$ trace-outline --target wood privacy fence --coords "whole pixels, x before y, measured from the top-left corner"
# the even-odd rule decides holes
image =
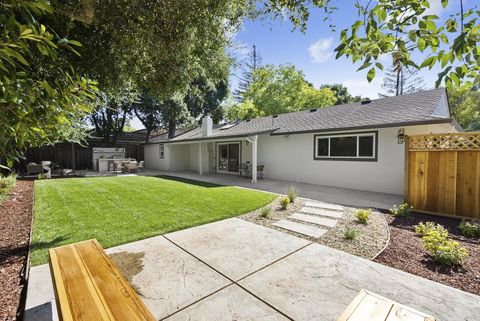
[[[453,133],[407,136],[406,141],[405,180],[405,199],[415,210],[420,211],[459,217],[480,219],[480,132],[471,132],[469,133]]]

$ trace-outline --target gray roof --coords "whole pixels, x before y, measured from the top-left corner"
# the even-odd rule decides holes
[[[200,126],[169,140],[173,142],[195,140],[221,138],[246,136],[264,133],[269,133],[273,135],[288,134],[307,132],[315,132],[388,127],[400,125],[405,126],[426,123],[448,122],[452,121],[448,109],[444,112],[439,114],[438,109],[443,99],[446,100],[446,89],[439,88],[406,95],[376,99],[366,103],[357,102],[334,106],[257,118],[249,120],[241,121],[226,129],[226,124],[220,125],[214,125],[212,135],[203,138]]]

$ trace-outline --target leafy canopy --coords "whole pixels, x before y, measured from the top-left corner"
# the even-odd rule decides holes
[[[452,114],[462,127],[468,131],[476,131],[480,130],[480,92],[479,90],[463,88],[456,88],[448,91],[448,99]]]
[[[318,108],[332,105],[336,102],[335,93],[329,88],[316,89],[309,83],[305,79],[303,73],[291,65],[282,65],[278,66],[270,65],[265,65],[254,72],[253,77],[253,81],[243,95],[244,101],[241,103],[233,105],[227,108],[227,118],[230,120],[245,119],[302,110],[312,108]]]
[[[0,117],[0,163],[5,162],[9,167],[20,157],[26,148],[39,146],[65,139],[78,140],[82,138],[85,132],[82,119],[91,109],[91,102],[97,89],[95,83],[78,75],[68,65],[61,69],[57,63],[64,52],[75,52],[75,47],[79,47],[81,43],[61,37],[47,26],[40,23],[39,19],[43,16],[53,14],[54,10],[46,0],[27,1],[5,0],[0,2]]]

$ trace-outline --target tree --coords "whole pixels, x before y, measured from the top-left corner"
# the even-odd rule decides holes
[[[150,138],[151,133],[156,130],[162,128],[162,116],[159,103],[156,98],[153,97],[150,91],[146,88],[144,88],[139,96],[137,100],[133,105],[133,109],[134,113],[141,122],[145,126],[147,133],[145,142],[148,143]]]
[[[96,135],[102,138],[103,141],[111,144],[115,143],[119,134],[123,132],[127,119],[130,115],[131,111],[131,101],[125,97],[121,100],[109,96],[105,93],[101,93],[98,97],[95,110],[89,117],[89,119],[95,128]]]
[[[91,110],[96,89],[95,82],[76,74],[72,68],[59,66],[59,59],[68,52],[75,52],[74,47],[79,47],[80,43],[60,36],[48,26],[39,22],[42,17],[52,15],[54,10],[47,0],[26,1],[5,0],[0,2],[0,83],[0,154],[0,166],[10,166],[21,157],[26,148],[39,146],[62,140],[78,141],[84,137],[85,129],[82,120]]]
[[[448,98],[451,111],[452,115],[459,123],[462,127],[468,131],[480,130],[480,91],[474,88],[470,89],[462,88],[457,88],[448,91]]]
[[[418,71],[411,69],[396,69],[392,67],[386,71],[382,86],[384,93],[379,93],[380,97],[396,96],[406,94],[422,91],[426,89],[425,83],[422,77],[418,76]]]
[[[251,118],[295,111],[311,108],[318,108],[335,104],[336,99],[334,92],[328,88],[316,89],[305,80],[303,73],[291,65],[283,65],[279,66],[265,65],[257,70],[254,74],[252,83],[245,93],[243,102],[228,107],[227,112],[227,116],[230,120]]]
[[[238,102],[242,102],[244,99],[244,95],[252,83],[253,81],[253,76],[259,67],[260,68],[263,60],[260,54],[258,53],[255,45],[253,45],[252,50],[248,52],[247,60],[242,69],[241,75],[239,78],[239,82],[238,87],[234,93],[234,97]]]
[[[362,97],[360,96],[352,96],[349,92],[347,87],[341,84],[333,84],[331,85],[323,85],[319,88],[328,88],[332,90],[335,93],[336,101],[335,105],[348,104],[346,103],[354,102],[358,102],[362,101]]]
[[[224,111],[221,105],[228,95],[229,90],[228,83],[228,70],[223,79],[215,81],[210,80],[205,76],[195,78],[191,83],[185,97],[185,102],[191,117],[198,120],[200,118],[207,115],[211,116],[214,123],[217,123],[224,118],[223,111]]]
[[[185,96],[180,93],[174,93],[171,97],[164,99],[159,102],[160,110],[162,117],[162,122],[164,126],[168,128],[168,137],[171,138],[175,136],[177,126],[183,124],[183,125],[188,124],[194,122],[188,110],[187,106],[185,102]]]

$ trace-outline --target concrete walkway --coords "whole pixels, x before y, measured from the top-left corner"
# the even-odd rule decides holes
[[[195,172],[186,171],[176,172],[169,172],[154,170],[147,170],[144,172],[138,173],[138,175],[155,176],[166,175],[212,183],[222,185],[230,185],[276,193],[285,194],[290,185],[298,186],[299,196],[319,201],[355,207],[367,207],[383,209],[388,209],[403,202],[403,197],[399,195],[364,191],[334,187],[270,179],[260,179],[255,183],[252,184],[248,178],[225,174],[208,174],[200,175]],[[96,172],[89,172],[89,176],[94,176]]]
[[[233,218],[112,248],[107,251],[141,296],[147,306],[158,320],[238,320],[305,320],[332,321],[336,319],[361,289],[366,289],[436,317],[440,321],[477,321],[480,314],[480,297],[369,261],[364,259],[236,218]],[[31,268],[25,321],[44,321],[57,320],[53,293],[48,265]]]

